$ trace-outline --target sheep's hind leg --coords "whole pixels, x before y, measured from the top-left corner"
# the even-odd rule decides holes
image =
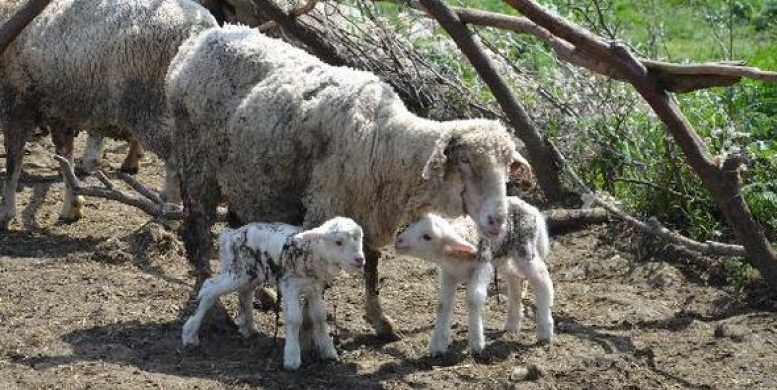
[[[218,202],[218,189],[212,181],[208,181],[207,174],[193,168],[192,172],[181,171],[185,174],[183,182],[188,184],[181,187],[186,211],[182,235],[188,259],[196,275],[196,283],[189,302],[196,302],[197,293],[205,280],[211,276],[210,259],[212,249],[211,228],[214,222],[216,209]],[[233,330],[238,328],[227,313],[223,305],[216,303],[214,309],[209,311],[203,322],[222,330]],[[192,306],[187,306],[181,315],[186,315]]]
[[[137,174],[139,171],[139,160],[144,156],[144,152],[143,148],[140,144],[136,139],[133,138],[129,140],[129,149],[125,158],[120,167],[119,171],[133,175]]]
[[[251,284],[241,289],[238,293],[239,309],[238,320],[239,330],[242,335],[247,338],[259,333],[259,330],[254,322],[253,313],[254,284]]]
[[[365,270],[365,295],[366,315],[367,319],[376,331],[379,339],[386,342],[392,342],[400,340],[402,338],[396,333],[393,321],[383,313],[379,298],[379,289],[378,266],[380,258],[380,251],[369,247],[365,247],[365,255],[366,259]]]

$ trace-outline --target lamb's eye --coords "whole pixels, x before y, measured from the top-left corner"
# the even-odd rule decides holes
[[[338,240],[334,243],[338,246],[342,246],[342,241],[340,240]]]
[[[425,234],[422,236],[423,240],[428,241],[432,240],[431,239],[431,236],[429,234]]]
[[[463,154],[459,156],[459,161],[464,164],[468,164],[470,162],[469,158],[465,155],[463,155]]]

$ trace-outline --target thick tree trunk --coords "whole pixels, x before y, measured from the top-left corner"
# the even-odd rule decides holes
[[[584,29],[552,14],[530,0],[505,0],[512,6],[529,19],[546,29],[554,35],[567,41],[593,57],[610,64],[632,84],[664,123],[675,141],[682,149],[689,165],[700,178],[722,211],[729,225],[747,252],[750,263],[759,270],[764,280],[772,287],[777,286],[777,256],[765,236],[762,228],[753,218],[740,192],[740,184],[738,179],[737,164],[724,164],[724,170],[717,166],[706,151],[706,146],[671,98],[656,79],[654,75],[623,46],[608,44]]]
[[[559,171],[552,158],[544,139],[525,110],[516,99],[506,82],[499,76],[491,60],[483,51],[470,30],[449,7],[439,0],[421,0],[420,2],[448,33],[468,59],[481,78],[490,89],[515,130],[517,135],[526,145],[527,153],[538,182],[546,197],[551,201],[559,199],[563,193],[559,178]]]
[[[49,4],[51,0],[29,0],[18,8],[0,27],[0,54],[2,54],[7,47],[36,16]]]

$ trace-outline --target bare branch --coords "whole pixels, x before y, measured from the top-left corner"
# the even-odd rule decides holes
[[[178,220],[183,220],[184,212],[179,205],[163,202],[157,194],[133,178],[122,175],[125,181],[142,196],[126,192],[119,189],[108,179],[102,171],[97,171],[95,175],[105,187],[87,186],[83,185],[73,172],[72,167],[68,160],[61,156],[53,155],[60,165],[65,185],[76,195],[94,197],[112,200],[138,208],[147,214],[157,219]],[[220,207],[217,213],[216,220],[220,222],[226,221],[226,210]]]
[[[725,62],[692,64],[677,64],[640,58],[637,62],[655,74],[666,90],[671,92],[682,93],[713,87],[728,86],[739,82],[742,77],[768,82],[777,82],[777,72],[764,71],[754,67],[746,67],[742,62]],[[604,61],[564,39],[559,37],[525,17],[514,16],[468,8],[451,7],[463,23],[496,28],[535,36],[551,47],[560,59],[602,75],[627,82],[628,78],[609,61]],[[410,7],[424,12],[429,17],[428,12],[418,0],[406,2]],[[395,3],[405,3],[400,0],[380,0]],[[605,47],[607,43],[597,39],[598,43]]]
[[[290,12],[290,17],[296,18],[300,16],[308,13],[312,11],[316,6],[319,0],[308,0],[306,3]],[[270,20],[257,27],[259,31],[265,32],[274,28],[278,26],[277,22],[273,20]]]
[[[21,5],[0,27],[0,55],[4,52],[7,47],[40,12],[49,4],[51,0],[28,0],[25,4]]]
[[[594,192],[589,189],[567,162],[565,158],[554,144],[550,143],[551,150],[555,155],[555,159],[561,162],[567,173],[574,183],[583,194],[584,204],[594,204],[603,208],[617,218],[627,222],[638,229],[644,232],[655,236],[690,250],[705,254],[724,256],[743,256],[747,254],[743,246],[709,241],[702,243],[691,239],[670,230],[662,225],[656,218],[652,217],[647,222],[643,222],[598,197]]]

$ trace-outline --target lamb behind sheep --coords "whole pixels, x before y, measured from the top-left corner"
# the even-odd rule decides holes
[[[303,320],[303,313],[300,298],[306,298],[312,321],[316,348],[324,358],[337,359],[337,354],[327,329],[323,293],[325,285],[332,282],[342,267],[351,272],[362,271],[364,263],[362,245],[363,233],[361,227],[349,218],[336,217],[316,228],[306,231],[294,226],[278,223],[252,223],[235,230],[227,229],[219,237],[221,267],[218,275],[205,281],[198,295],[199,305],[195,313],[184,325],[182,334],[183,344],[199,344],[198,331],[204,315],[220,296],[237,291],[239,299],[239,312],[238,321],[241,334],[247,337],[258,331],[253,321],[253,297],[255,286],[265,282],[274,281],[281,293],[286,334],[284,353],[284,368],[289,369],[298,369],[301,363],[299,333]]]
[[[460,215],[466,210],[486,233],[496,236],[503,234],[507,208],[505,183],[510,171],[528,163],[518,154],[512,138],[500,122],[480,119],[439,122],[419,118],[408,111],[393,90],[370,73],[327,65],[305,52],[246,27],[229,26],[210,30],[184,43],[171,65],[167,81],[168,99],[175,122],[176,158],[180,167],[184,206],[188,210],[183,233],[189,259],[203,278],[209,276],[210,231],[218,202],[227,201],[233,216],[242,221],[271,220],[310,227],[336,215],[350,216],[364,228],[366,243],[366,302],[368,319],[384,339],[397,339],[391,320],[383,314],[377,296],[379,248],[392,242],[399,227],[432,210],[448,215]]]
[[[21,33],[0,56],[0,126],[3,130],[6,154],[6,178],[0,210],[0,230],[4,230],[15,216],[16,186],[20,175],[24,145],[35,127],[46,127],[51,130],[57,152],[73,162],[73,137],[79,128],[99,132],[126,131],[145,147],[167,160],[170,147],[169,118],[164,92],[164,80],[169,64],[184,39],[218,24],[205,8],[189,0],[53,0]],[[82,202],[66,188],[64,204],[60,216],[67,220],[77,219]],[[167,200],[175,202],[179,196],[173,168],[168,165]],[[125,135],[103,134],[123,138]]]
[[[470,218],[462,217],[451,222],[435,214],[428,214],[410,226],[395,239],[397,252],[429,260],[439,265],[441,269],[441,287],[437,318],[430,345],[431,354],[439,354],[447,351],[456,286],[462,282],[466,283],[469,320],[468,336],[470,349],[474,352],[482,351],[484,340],[482,324],[482,311],[493,265],[497,267],[506,278],[508,289],[508,309],[504,329],[517,332],[520,328],[522,317],[522,300],[524,293],[524,278],[529,280],[535,294],[538,341],[551,341],[554,327],[551,311],[554,298],[553,285],[546,266],[549,244],[546,224],[542,215],[536,208],[516,197],[509,197],[509,216],[506,236],[493,242],[479,234],[476,226]]]

